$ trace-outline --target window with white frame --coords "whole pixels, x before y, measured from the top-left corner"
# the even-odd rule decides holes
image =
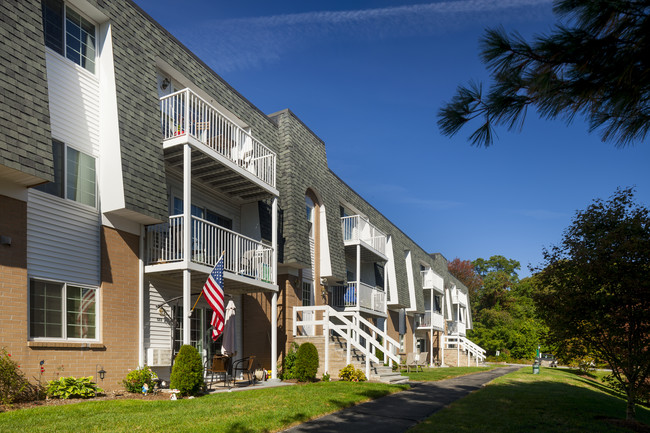
[[[31,279],[30,284],[30,305],[29,336],[34,339],[84,339],[93,340],[97,339],[97,321],[98,289],[74,284],[36,279]]]
[[[442,312],[442,299],[440,295],[434,295],[434,312],[441,314]]]
[[[54,181],[34,187],[37,189],[56,196],[69,199],[89,206],[96,207],[96,163],[95,158],[68,146],[59,141],[53,140],[54,177]]]
[[[70,7],[62,0],[42,0],[42,13],[45,42],[46,46],[84,68],[90,72],[95,74],[96,54],[96,26]]]

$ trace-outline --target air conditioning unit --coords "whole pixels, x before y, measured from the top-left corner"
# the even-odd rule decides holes
[[[154,367],[158,367],[171,366],[172,351],[171,349],[155,348],[148,348],[147,351],[147,365]]]

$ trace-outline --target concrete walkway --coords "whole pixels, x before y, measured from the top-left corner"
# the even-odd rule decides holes
[[[376,433],[390,433],[403,432],[453,402],[480,388],[488,382],[503,375],[520,369],[522,365],[515,367],[503,367],[484,372],[433,382],[410,382],[411,389],[373,400],[299,425],[285,431],[290,433],[305,432],[316,432],[359,433],[369,431]]]

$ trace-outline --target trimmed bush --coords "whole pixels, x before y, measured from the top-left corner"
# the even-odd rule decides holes
[[[297,354],[297,350],[299,349],[299,345],[297,343],[293,342],[289,351],[284,357],[282,366],[281,371],[281,379],[285,380],[292,379],[296,379],[295,369],[295,365]]]
[[[77,398],[92,398],[96,396],[98,392],[103,392],[92,380],[92,376],[76,378],[71,376],[69,377],[64,377],[48,382],[47,389],[47,394],[49,397],[62,399]]]
[[[317,348],[311,343],[307,342],[299,346],[296,357],[295,370],[296,377],[299,381],[304,382],[315,380],[319,364],[319,357]]]
[[[154,380],[159,379],[156,373],[150,369],[150,367],[145,365],[129,372],[126,377],[123,381],[123,383],[127,391],[134,393],[141,393],[143,385],[146,383],[149,389],[153,389]]]
[[[348,364],[348,365],[339,371],[339,377],[341,380],[348,381],[357,382],[362,381],[366,381],[367,379],[363,371],[359,369],[355,369],[355,368],[352,364]]]
[[[39,385],[33,385],[26,379],[24,373],[19,369],[19,365],[12,359],[10,354],[3,348],[0,351],[0,404],[9,405],[13,403],[38,400],[44,398],[44,389]]]
[[[170,388],[179,390],[181,396],[193,395],[198,395],[201,391],[203,387],[203,368],[200,354],[193,346],[187,345],[183,345],[175,359],[172,369],[170,380]]]

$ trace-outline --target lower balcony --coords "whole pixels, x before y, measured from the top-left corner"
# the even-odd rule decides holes
[[[260,289],[277,290],[275,283],[275,271],[273,267],[273,247],[197,217],[191,217],[191,248],[189,260],[189,267],[185,265],[185,249],[183,245],[183,238],[185,227],[183,215],[170,216],[167,222],[146,227],[146,250],[145,273],[173,273],[187,268],[204,273],[209,274],[223,252],[224,256],[224,279],[230,279],[230,289],[234,285],[243,290]]]
[[[448,323],[448,330],[447,334],[450,335],[454,335],[465,336],[466,334],[466,327],[465,323],[457,321],[451,321],[449,322]]]
[[[424,314],[418,316],[417,323],[417,329],[423,329],[444,330],[444,321],[443,317],[441,313],[437,312],[426,311]]]
[[[365,312],[377,315],[385,315],[386,307],[386,293],[381,289],[374,287],[362,282],[355,281],[353,282],[348,282],[347,286],[337,286],[333,288],[331,307],[342,309],[346,311],[358,311]]]

